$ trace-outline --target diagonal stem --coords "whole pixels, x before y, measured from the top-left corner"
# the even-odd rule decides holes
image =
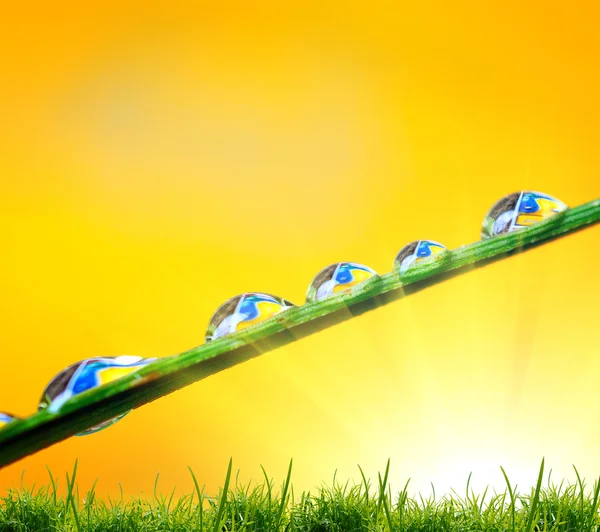
[[[78,395],[65,403],[58,413],[41,411],[25,419],[14,421],[0,431],[0,468],[134,408],[138,407],[220,371],[370,310],[461,274],[600,222],[600,200],[595,200],[564,212],[529,228],[461,247],[446,254],[442,259],[418,264],[400,278],[396,271],[372,278],[352,291],[342,293],[326,300],[290,309],[266,321],[235,334],[201,345],[179,355],[162,359],[118,380]]]

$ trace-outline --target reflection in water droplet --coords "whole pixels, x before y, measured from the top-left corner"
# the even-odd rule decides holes
[[[111,357],[93,358],[80,361],[70,366],[55,376],[46,387],[37,410],[48,408],[51,412],[58,412],[64,403],[72,397],[89,390],[116,380],[139,369],[156,360],[155,358],[145,358],[134,356],[120,356],[118,357]],[[129,411],[86,430],[78,434],[79,436],[91,434],[109,426],[121,419],[131,411]]]
[[[0,429],[1,429],[9,423],[17,419],[21,419],[19,417],[12,414],[9,414],[5,412],[0,412]]]
[[[279,313],[289,308],[294,307],[293,303],[279,297],[262,293],[247,293],[231,298],[218,308],[210,320],[206,335],[206,341],[210,341],[241,330],[266,320]]]
[[[495,203],[484,219],[481,235],[484,239],[521,229],[542,221],[566,210],[567,206],[559,200],[543,193],[531,191],[522,191],[505,196]]]
[[[357,263],[347,262],[339,262],[331,265],[323,269],[313,280],[307,292],[307,302],[311,302],[320,301],[332,295],[349,289],[362,283],[378,273],[368,267]]]
[[[394,263],[394,268],[398,269],[401,275],[415,264],[422,261],[435,258],[440,258],[447,253],[447,248],[440,243],[430,240],[415,241],[403,247],[396,256]]]

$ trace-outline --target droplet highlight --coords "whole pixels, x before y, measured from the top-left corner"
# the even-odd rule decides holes
[[[377,274],[374,270],[368,267],[357,263],[349,262],[340,262],[328,266],[319,272],[312,281],[308,289],[306,298],[308,302],[312,302],[321,301],[331,296],[351,289],[361,284]]]
[[[398,253],[394,261],[394,268],[398,269],[400,274],[403,274],[416,264],[423,261],[438,259],[446,255],[448,252],[447,248],[438,242],[431,240],[419,240],[406,245]]]
[[[483,239],[489,238],[528,227],[554,216],[567,209],[567,205],[555,198],[543,193],[532,191],[520,191],[508,195],[497,201],[484,218],[481,235]]]
[[[250,327],[266,320],[296,305],[282,298],[264,293],[244,293],[230,299],[220,306],[210,319],[206,335],[206,341],[214,340]]]
[[[144,358],[136,356],[121,356],[117,357],[106,357],[85,359],[70,366],[56,375],[48,384],[44,390],[37,410],[47,409],[57,413],[64,403],[76,395],[116,380],[141,368],[156,360],[155,358]],[[117,422],[130,412],[129,411],[77,434],[79,436],[88,435],[99,431]]]

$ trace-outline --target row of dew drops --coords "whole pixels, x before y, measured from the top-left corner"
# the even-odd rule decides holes
[[[69,366],[54,377],[45,388],[37,410],[47,409],[56,413],[63,404],[73,396],[115,380],[139,369],[158,359],[133,356],[117,356],[85,359]],[[506,196],[495,203],[484,219],[480,237],[485,239],[524,228],[539,222],[567,209],[564,203],[548,195],[532,191],[521,191]],[[245,293],[230,299],[218,308],[210,320],[206,335],[207,342],[255,325],[295,305],[282,298],[262,293]],[[373,269],[357,263],[341,262],[330,265],[317,274],[310,285],[307,294],[307,302],[317,302],[341,292],[350,290],[377,274]],[[394,259],[394,268],[401,275],[418,262],[442,257],[449,250],[441,244],[431,240],[419,240],[404,246]],[[88,435],[107,427],[124,417],[126,413],[88,429],[77,435]],[[5,412],[0,412],[0,429],[19,417]]]

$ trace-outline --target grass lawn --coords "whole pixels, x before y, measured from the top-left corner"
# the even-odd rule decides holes
[[[331,487],[323,487],[313,492],[294,493],[291,482],[292,464],[283,483],[276,487],[266,474],[261,482],[241,486],[232,476],[231,461],[223,485],[217,498],[206,495],[190,469],[195,485],[195,492],[175,499],[174,493],[164,496],[155,492],[152,500],[139,499],[108,501],[97,499],[93,490],[81,495],[76,485],[76,463],[73,473],[66,478],[66,497],[59,497],[57,481],[50,475],[49,485],[38,488],[22,488],[9,491],[0,501],[0,531],[113,531],[117,532],[172,531],[337,531],[341,532],[364,531],[448,532],[487,531],[491,532],[514,531],[597,532],[600,528],[600,516],[598,512],[599,481],[589,491],[577,473],[578,482],[573,485],[554,485],[548,477],[544,483],[544,464],[542,460],[537,483],[528,493],[516,493],[505,474],[507,486],[504,492],[474,494],[467,484],[464,494],[455,493],[436,497],[409,496],[408,482],[400,493],[392,493],[387,480],[390,463],[373,485],[361,472],[363,483],[356,485],[334,483]]]

